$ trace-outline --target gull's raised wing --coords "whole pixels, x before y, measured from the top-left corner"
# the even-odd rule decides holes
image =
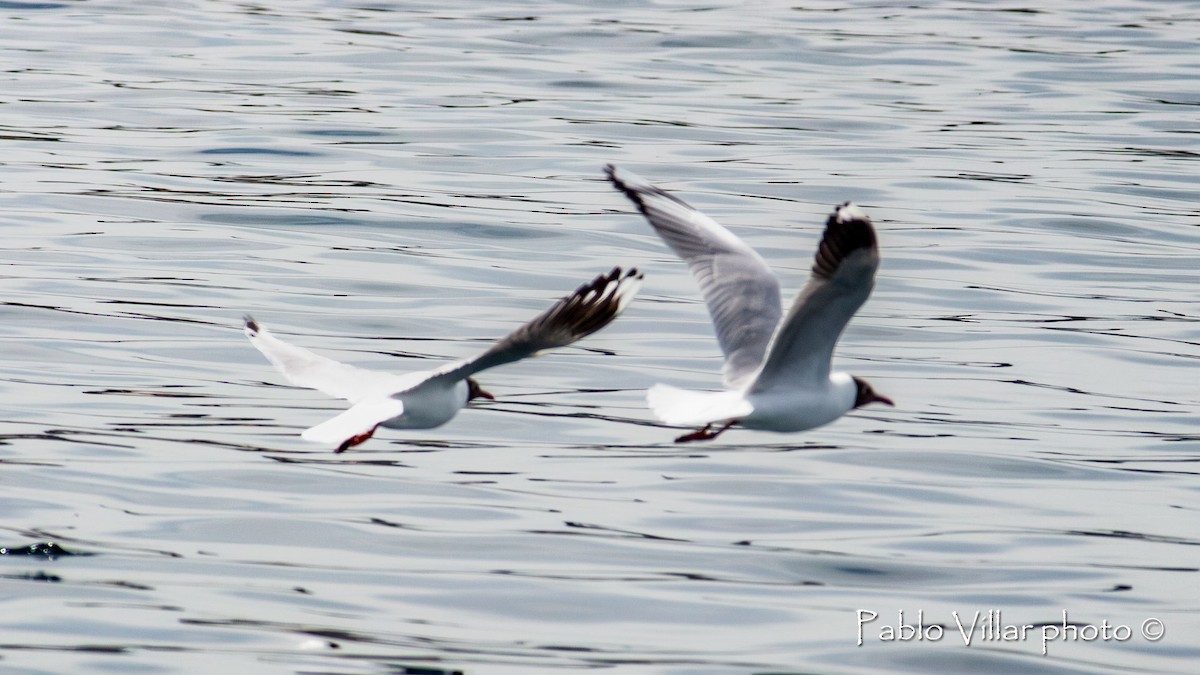
[[[382,390],[403,390],[413,385],[413,378],[365,369],[341,363],[278,339],[250,316],[246,316],[244,330],[251,343],[294,385],[318,390],[336,398],[346,399],[354,403]]]
[[[606,274],[600,275],[557,302],[550,308],[500,340],[479,356],[451,364],[433,372],[429,378],[450,378],[461,379],[483,370],[537,355],[546,350],[569,345],[602,329],[618,316],[633,298],[640,287],[643,276],[636,268],[626,270],[616,267]]]
[[[829,377],[834,348],[847,323],[870,295],[879,261],[877,238],[869,217],[855,205],[845,202],[828,217],[809,280],[796,298],[771,343],[761,370],[750,389],[751,393],[765,391],[779,385],[794,388],[803,382],[821,383]]]
[[[632,201],[658,234],[687,265],[698,283],[714,325],[718,342],[725,356],[724,381],[728,388],[738,388],[750,379],[762,364],[765,352],[782,314],[779,282],[760,255],[723,226],[681,200],[633,174],[609,165],[604,169],[612,184]]]

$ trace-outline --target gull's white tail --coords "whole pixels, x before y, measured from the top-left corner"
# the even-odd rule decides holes
[[[342,443],[347,439],[372,431],[382,422],[401,415],[404,411],[404,404],[400,399],[387,396],[370,398],[362,401],[336,416],[303,432],[301,437],[308,441],[326,444]]]
[[[656,417],[667,424],[686,426],[702,425],[717,422],[722,422],[742,418],[753,412],[753,406],[743,398],[741,391],[729,391],[711,392],[686,390],[660,383],[653,386],[647,391],[647,404]]]

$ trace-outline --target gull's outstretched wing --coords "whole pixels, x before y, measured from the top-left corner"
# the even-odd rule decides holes
[[[870,295],[879,263],[879,253],[875,231],[868,216],[852,203],[846,201],[828,217],[809,280],[796,298],[771,343],[761,370],[750,389],[752,393],[768,390],[777,386],[802,387],[804,382],[821,383],[829,378],[832,355],[836,344],[847,323]]]
[[[244,330],[252,345],[256,348],[294,385],[318,390],[331,396],[356,402],[373,393],[388,389],[400,390],[412,386],[412,378],[360,368],[341,363],[278,339],[250,316],[246,316]]]
[[[605,169],[610,182],[635,204],[657,233],[688,266],[701,290],[715,328],[718,341],[725,356],[724,381],[727,388],[737,388],[746,383],[761,366],[765,352],[782,314],[779,282],[761,257],[726,228],[678,198],[656,187],[635,175],[608,164]]]
[[[635,267],[625,271],[618,267],[581,286],[572,294],[561,299],[550,308],[494,344],[491,348],[476,357],[454,363],[434,371],[429,378],[450,378],[461,379],[483,370],[537,355],[546,350],[571,344],[605,327],[620,314],[636,294],[640,287],[643,276]]]

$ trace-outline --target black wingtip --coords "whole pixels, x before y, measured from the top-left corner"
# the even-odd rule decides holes
[[[844,259],[853,252],[862,249],[873,249],[877,247],[876,235],[870,218],[859,207],[848,201],[837,206],[827,219],[825,229],[813,264],[813,274],[827,279],[833,276]]]
[[[683,200],[635,175],[625,171],[626,177],[619,176],[617,166],[610,164],[606,164],[604,170],[607,177],[614,187],[625,195],[638,209],[645,217],[650,218],[649,208],[646,201],[647,197],[667,199],[687,209],[695,210]]]
[[[571,296],[581,297],[591,292],[599,293],[615,282],[619,284],[629,277],[640,280],[644,277],[643,273],[635,267],[625,269],[620,266],[614,266],[609,272],[600,274],[592,280],[579,286]]]
[[[257,323],[253,318],[253,317],[247,314],[243,317],[245,329],[250,332],[256,334],[260,331],[259,325]]]
[[[637,206],[641,211],[645,212],[645,206],[640,192],[628,183],[621,177],[616,174],[618,170],[616,166],[610,163],[605,165],[604,170],[607,178],[617,190],[621,192]]]
[[[617,265],[609,271],[580,286],[574,293],[560,301],[555,311],[569,327],[574,340],[587,336],[606,326],[618,316],[635,293],[644,275],[635,267],[625,269]]]

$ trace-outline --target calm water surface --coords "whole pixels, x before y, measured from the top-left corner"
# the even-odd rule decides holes
[[[0,2],[0,243],[1,441],[0,669],[14,673],[554,673],[1193,672],[1200,657],[1200,529],[1198,140],[1200,3],[1120,0],[1080,3],[607,3],[176,2]],[[878,224],[885,259],[875,293],[843,338],[837,361],[898,401],[797,436],[735,431],[708,445],[677,447],[643,407],[641,390],[657,381],[713,388],[721,361],[693,280],[599,173],[613,161],[674,190],[737,231],[772,263],[791,293],[805,278],[824,214],[846,198],[864,204]],[[620,263],[646,269],[645,291],[619,322],[580,345],[482,377],[501,400],[467,411],[441,430],[386,433],[344,456],[302,442],[297,433],[341,408],[318,393],[287,387],[239,332],[244,311],[295,342],[361,366],[407,371],[473,353],[596,273]],[[982,615],[969,647],[958,629]],[[1023,641],[1002,629],[1030,624]]]

